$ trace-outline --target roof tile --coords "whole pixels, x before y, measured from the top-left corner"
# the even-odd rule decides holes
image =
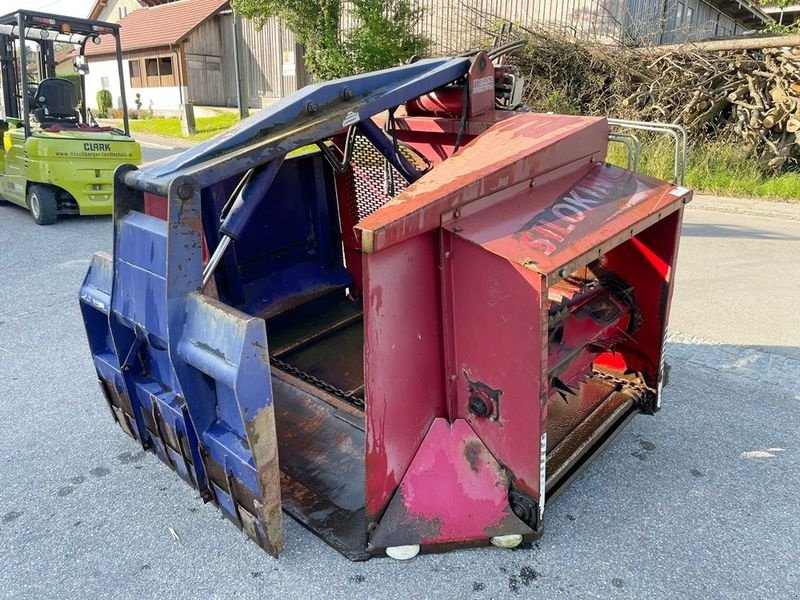
[[[179,42],[196,27],[228,4],[229,0],[180,0],[166,4],[135,10],[119,21],[122,52],[167,46]],[[87,44],[85,51],[86,56],[97,56],[115,53],[115,45],[112,35],[103,35],[100,44]]]

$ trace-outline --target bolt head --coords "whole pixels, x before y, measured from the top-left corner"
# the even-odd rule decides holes
[[[469,411],[477,417],[486,417],[489,413],[489,408],[484,400],[479,396],[472,396],[469,400]]]
[[[187,200],[192,197],[193,193],[193,186],[187,184],[183,184],[179,186],[177,193],[180,199]]]

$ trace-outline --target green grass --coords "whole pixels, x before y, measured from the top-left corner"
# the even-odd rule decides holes
[[[699,192],[725,196],[744,197],[756,197],[773,200],[800,201],[800,171],[791,171],[777,175],[763,172],[755,160],[745,157],[743,153],[737,149],[725,144],[711,144],[689,149],[687,162],[686,185]],[[673,144],[660,142],[644,143],[639,165],[640,171],[665,180],[671,180],[673,169]],[[627,161],[626,149],[620,144],[612,144],[609,148],[608,161],[625,167]]]
[[[188,137],[182,134],[180,121],[177,117],[167,118],[151,118],[139,120],[130,120],[130,127],[133,132],[147,133],[167,137],[173,137],[196,140],[206,140],[236,124],[239,120],[238,115],[231,113],[225,113],[210,117],[196,117],[196,134]]]

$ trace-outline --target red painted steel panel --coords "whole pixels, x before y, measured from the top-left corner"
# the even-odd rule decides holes
[[[485,540],[493,536],[511,534],[528,534],[533,532],[513,514],[508,502],[507,491],[509,483],[506,471],[489,451],[466,422],[460,419],[451,423],[440,417],[433,422],[371,541],[373,549],[408,544],[442,544],[475,540]]]
[[[460,236],[482,245],[489,250],[514,262],[544,274],[554,274],[600,244],[608,244],[599,255],[622,241],[610,242],[615,236],[624,235],[652,215],[664,217],[681,206],[690,191],[606,164],[594,165],[575,185],[569,185],[569,177],[547,185],[541,189],[532,188],[491,211],[485,211],[448,223],[448,229],[458,228]]]
[[[167,220],[167,200],[165,197],[149,193],[144,193],[144,206],[146,214],[157,217],[164,220]]]
[[[374,252],[439,226],[444,213],[505,188],[572,164],[577,168],[580,161],[601,160],[606,156],[608,127],[604,118],[543,115],[527,113],[497,123],[457,154],[440,165],[379,210],[360,222],[357,228],[362,234],[362,246],[366,252]]]
[[[452,276],[452,296],[450,300],[454,343],[454,361],[457,380],[455,417],[466,419],[499,462],[512,473],[518,487],[535,498],[539,498],[540,438],[546,418],[543,385],[542,355],[546,355],[547,339],[542,337],[542,296],[543,276],[511,263],[472,243],[455,237],[447,264]],[[469,412],[470,382],[479,382],[500,392],[497,414],[480,418]]]
[[[606,254],[604,260],[605,267],[617,274],[633,287],[636,300],[642,312],[642,327],[635,335],[637,351],[626,357],[627,367],[635,371],[643,371],[650,379],[649,384],[655,387],[663,351],[664,334],[667,328],[669,311],[674,283],[673,275],[677,258],[682,212],[682,208]]]
[[[378,519],[409,465],[433,418],[445,415],[441,349],[442,345],[436,235],[430,233],[415,237],[383,252],[364,256],[364,344],[366,408],[366,510],[368,519]]]

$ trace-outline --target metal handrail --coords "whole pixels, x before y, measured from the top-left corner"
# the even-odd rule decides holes
[[[638,137],[631,133],[615,132],[610,132],[608,138],[610,143],[620,143],[626,146],[628,155],[627,162],[627,170],[638,171],[639,161],[641,150],[641,142]]]
[[[647,131],[669,135],[675,141],[675,151],[673,173],[673,182],[677,185],[685,186],[685,177],[687,162],[687,141],[688,135],[686,130],[682,125],[656,122],[646,122],[618,119],[608,119],[609,126],[624,129]]]

